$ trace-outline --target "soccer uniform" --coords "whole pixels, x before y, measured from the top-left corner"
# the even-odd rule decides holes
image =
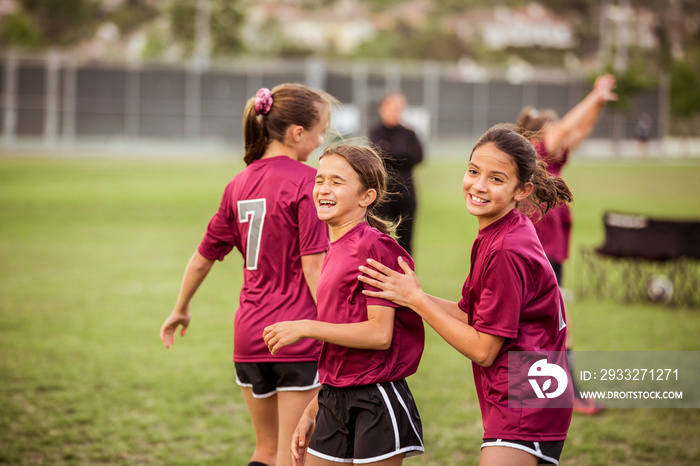
[[[557,269],[565,262],[569,255],[572,217],[570,207],[566,203],[549,210],[542,218],[538,216],[533,219],[537,235],[541,242],[547,257]],[[568,149],[564,151],[560,160],[556,160],[547,150],[542,140],[537,140],[534,145],[539,158],[547,163],[547,170],[550,175],[560,176],[564,166],[568,162],[569,153]],[[561,271],[558,271],[558,278],[561,278]]]
[[[234,321],[234,361],[238,363],[291,362],[317,361],[320,351],[320,343],[312,339],[306,339],[282,348],[273,358],[263,339],[263,329],[267,326],[281,321],[317,318],[315,303],[303,275],[301,256],[324,252],[329,248],[328,226],[318,219],[312,193],[316,169],[285,156],[255,160],[231,181],[226,188],[218,211],[211,220],[198,250],[205,257],[211,260],[222,260],[235,247],[244,256],[244,280]]]
[[[472,248],[470,273],[464,285],[459,307],[468,314],[468,323],[478,331],[506,338],[491,367],[483,367],[473,363],[473,372],[484,425],[484,439],[512,439],[535,442],[548,442],[563,441],[566,437],[572,414],[572,408],[512,408],[508,406],[508,351],[537,351],[564,352],[566,335],[563,301],[552,269],[545,256],[530,219],[514,209],[502,218],[479,231]],[[570,383],[560,399],[565,406],[573,406],[573,393]]]
[[[367,306],[378,305],[395,308],[394,329],[391,347],[385,350],[371,350],[351,348],[324,342],[319,362],[319,377],[323,385],[319,397],[319,410],[316,427],[309,447],[309,453],[332,461],[343,462],[373,462],[402,453],[409,455],[423,453],[422,429],[417,409],[404,378],[416,372],[423,351],[425,334],[422,319],[413,311],[386,300],[364,296],[362,289],[377,290],[357,280],[359,265],[366,265],[367,258],[371,258],[401,272],[397,259],[401,255],[412,268],[413,260],[392,238],[362,222],[332,243],[324,261],[317,289],[319,321],[334,323],[356,323],[367,321]]]

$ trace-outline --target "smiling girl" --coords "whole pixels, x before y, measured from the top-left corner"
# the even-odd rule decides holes
[[[405,378],[417,370],[424,346],[424,330],[421,318],[415,312],[384,299],[365,296],[362,292],[366,287],[357,281],[357,268],[369,259],[396,265],[398,256],[406,257],[405,267],[412,267],[412,259],[389,235],[390,225],[373,213],[385,193],[386,173],[381,157],[370,148],[350,145],[338,145],[327,148],[321,155],[313,193],[319,217],[330,226],[332,243],[324,260],[318,285],[318,320],[279,322],[264,329],[264,338],[271,353],[276,354],[283,347],[305,338],[323,341],[319,364],[320,392],[304,412],[292,440],[293,464],[323,465],[345,463],[401,465],[404,457],[424,452],[420,416]]]
[[[571,419],[573,396],[570,383],[557,404],[566,408],[526,408],[509,406],[508,352],[565,352],[566,329],[563,302],[554,273],[548,262],[531,221],[520,209],[539,208],[548,209],[573,198],[563,179],[549,176],[531,144],[508,125],[497,125],[486,132],[474,146],[463,182],[463,192],[468,212],[477,217],[479,231],[472,248],[470,272],[462,289],[462,299],[457,303],[430,296],[424,293],[414,272],[399,258],[402,274],[370,259],[367,263],[377,270],[362,266],[360,280],[382,291],[364,291],[368,297],[383,298],[413,309],[451,345],[472,361],[474,378],[485,432],[481,452],[481,465],[529,465],[558,463]]]

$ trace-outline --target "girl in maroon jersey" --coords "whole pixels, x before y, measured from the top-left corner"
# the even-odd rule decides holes
[[[332,243],[324,260],[318,287],[318,320],[282,322],[268,326],[264,331],[264,337],[271,353],[277,354],[287,346],[305,338],[324,341],[318,367],[322,389],[303,414],[292,440],[294,464],[320,465],[351,463],[401,465],[404,457],[424,452],[420,417],[405,378],[417,370],[424,346],[424,330],[421,318],[415,312],[388,301],[363,295],[364,286],[357,280],[357,268],[369,258],[394,265],[400,255],[406,258],[405,267],[412,267],[410,256],[388,235],[390,226],[372,212],[385,193],[386,174],[381,157],[370,148],[350,145],[338,145],[327,148],[321,156],[315,181],[314,196],[318,214],[331,228]]]
[[[550,352],[560,357],[558,362],[565,365],[566,326],[562,299],[554,273],[537,238],[532,221],[517,208],[549,208],[573,199],[563,179],[549,176],[531,144],[508,125],[497,125],[486,132],[473,149],[467,171],[463,179],[463,192],[468,212],[478,218],[479,232],[472,248],[470,272],[462,291],[462,299],[457,303],[424,294],[414,272],[399,258],[402,274],[372,260],[367,263],[378,271],[363,266],[360,280],[381,290],[364,292],[367,296],[388,299],[414,310],[450,344],[473,362],[473,372],[485,430],[480,465],[511,465],[557,464],[571,419],[573,396],[570,382],[560,398],[556,408],[526,408],[509,405],[508,352]]]
[[[560,119],[552,109],[538,110],[532,107],[525,107],[518,117],[517,124],[519,132],[530,139],[538,154],[539,158],[547,164],[547,170],[551,175],[560,176],[569,159],[569,155],[591,134],[601,115],[603,109],[608,102],[616,100],[617,96],[613,91],[616,85],[614,76],[607,74],[598,77],[591,92]],[[563,287],[563,266],[569,255],[572,219],[571,211],[568,205],[564,204],[551,209],[545,217],[536,212],[535,229],[560,286]],[[594,400],[588,400],[575,396],[574,411],[590,415],[594,415],[602,411],[603,407]],[[571,329],[568,330],[567,353],[570,358],[569,364],[573,370]]]
[[[322,261],[329,244],[328,227],[317,218],[312,196],[315,169],[302,163],[324,140],[334,99],[325,93],[297,84],[282,84],[271,90],[263,88],[247,102],[244,115],[245,161],[247,165],[226,187],[219,209],[210,222],[203,240],[188,264],[175,308],[161,328],[161,338],[167,348],[173,344],[176,330],[181,327],[180,335],[184,336],[190,321],[190,301],[216,260],[222,260],[235,247],[244,257],[244,283],[239,296],[240,305],[235,315],[234,334],[234,359],[237,384],[241,386],[256,434],[256,446],[250,465],[260,466],[269,465],[283,466],[292,463],[287,449],[300,415],[318,390],[317,360],[320,353],[320,343],[309,340],[285,348],[276,358],[271,356],[262,338],[262,331],[265,326],[281,320],[316,318],[315,294]]]

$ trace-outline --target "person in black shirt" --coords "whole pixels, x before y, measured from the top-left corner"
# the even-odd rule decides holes
[[[388,194],[386,199],[376,210],[377,214],[387,219],[401,222],[396,229],[398,243],[410,254],[413,228],[417,206],[415,188],[412,176],[412,171],[415,165],[419,164],[423,158],[423,150],[422,145],[414,131],[402,125],[402,115],[406,106],[406,97],[401,93],[390,93],[385,96],[378,107],[380,122],[370,130],[369,139],[382,155],[389,175]]]

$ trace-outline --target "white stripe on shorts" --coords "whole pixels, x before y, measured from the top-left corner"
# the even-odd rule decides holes
[[[319,379],[318,371],[317,371],[313,382],[311,385],[294,387],[277,387],[277,391],[283,392],[286,391],[306,391],[311,390],[317,388],[321,386]]]
[[[311,385],[299,387],[278,387],[276,389],[264,394],[260,394],[252,393],[253,398],[262,399],[270,397],[277,394],[279,390],[280,391],[306,391],[314,389],[320,387],[319,376],[317,371],[315,376],[314,381]],[[253,384],[241,382],[237,374],[235,376],[235,380],[238,385],[242,387],[249,388],[253,388]]]
[[[393,411],[391,403],[386,392],[383,387],[378,383],[376,386],[384,399],[386,406],[391,418],[392,424],[394,430],[395,440],[395,451],[400,450],[400,442],[398,426],[394,411]]]
[[[275,390],[272,391],[264,394],[259,395],[259,394],[252,393],[253,398],[260,399],[267,398],[272,396],[276,394],[278,392]],[[253,389],[253,384],[241,382],[237,375],[235,375],[235,379],[237,384],[242,387],[249,388]]]
[[[335,457],[321,453],[310,448],[307,448],[307,453],[325,460],[334,462],[343,463],[353,463],[354,461],[353,459],[341,458]]]
[[[396,418],[393,406],[384,388],[379,384],[376,385],[384,400],[391,419],[395,437],[395,447],[394,451],[376,457],[361,459],[356,459],[353,461],[357,464],[371,463],[379,461],[404,453],[407,457],[419,454],[424,451],[424,445],[411,418],[410,413],[402,398],[395,387],[394,382],[390,382],[393,390],[402,407],[407,414],[408,419],[414,432],[418,438],[421,444],[420,446],[408,446],[401,449],[400,442],[400,435]]]
[[[407,417],[416,436],[419,439],[421,448],[425,448],[421,437],[418,432],[409,410],[404,401],[399,394],[395,386],[394,382],[391,382],[391,385],[400,403],[407,415]]]
[[[532,449],[526,446],[515,443],[513,443],[499,439],[494,442],[484,442],[481,446],[481,448],[492,446],[508,447],[525,451],[539,458],[541,458],[554,464],[554,465],[558,465],[559,461],[542,453],[538,442],[532,442],[536,449]]]

